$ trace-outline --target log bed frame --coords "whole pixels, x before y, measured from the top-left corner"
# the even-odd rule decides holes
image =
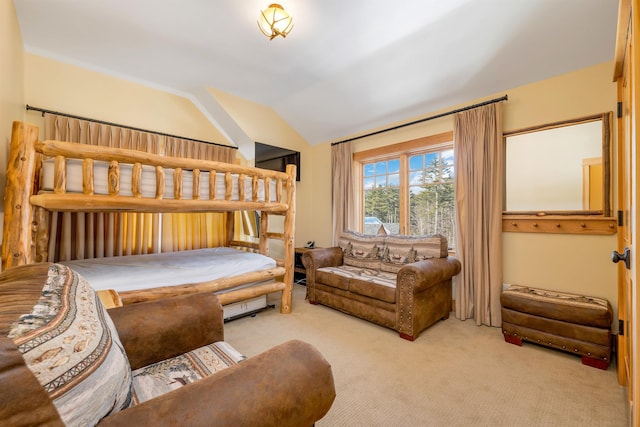
[[[285,173],[224,163],[154,155],[138,151],[55,141],[38,141],[39,128],[35,125],[15,121],[13,125],[6,177],[2,255],[2,270],[21,265],[48,260],[49,228],[47,211],[100,212],[142,212],[149,213],[261,211],[259,244],[233,240],[234,215],[226,215],[227,246],[244,248],[269,256],[269,239],[278,239],[284,242],[284,259],[275,259],[278,267],[219,280],[118,293],[123,304],[152,300],[179,294],[218,291],[244,284],[271,279],[275,281],[226,292],[218,295],[220,302],[224,305],[267,294],[282,291],[280,313],[291,313],[294,267],[295,165],[288,165]],[[70,158],[82,160],[83,180],[83,193],[66,193],[66,160]],[[54,157],[54,192],[38,192],[38,185],[43,156]],[[94,194],[93,161],[109,161],[108,194]],[[143,164],[153,166],[156,172],[156,194],[154,198],[142,196],[141,177]],[[132,196],[120,195],[120,163],[133,164]],[[182,199],[182,170],[193,170],[193,196],[189,199]],[[165,184],[165,167],[174,169],[174,199],[163,199]],[[201,172],[209,172],[211,194],[201,199],[199,192],[199,179]],[[284,232],[269,232],[269,219],[271,215],[284,216]],[[216,173],[224,173],[225,199],[215,199],[215,187]],[[251,180],[251,201],[245,201],[245,180]],[[232,200],[233,180],[237,181],[239,201]],[[264,197],[261,202],[258,195],[259,181],[263,181]],[[275,195],[270,194],[271,182],[275,182]]]

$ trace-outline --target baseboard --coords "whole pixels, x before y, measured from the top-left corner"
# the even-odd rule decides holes
[[[618,333],[615,333],[615,332],[611,334],[611,344],[612,360],[613,358],[613,354],[617,354],[618,338]]]

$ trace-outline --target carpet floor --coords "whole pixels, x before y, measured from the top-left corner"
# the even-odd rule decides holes
[[[459,321],[453,316],[430,327],[413,342],[401,339],[396,332],[322,306],[313,306],[304,300],[306,288],[295,284],[292,314],[284,315],[279,314],[279,297],[270,295],[268,300],[275,308],[229,322],[225,326],[225,340],[247,356],[251,356],[290,339],[301,339],[314,345],[331,364],[336,388],[336,399],[328,414],[315,425],[320,427],[337,426],[578,426],[618,427],[627,426],[626,389],[618,385],[615,364],[605,371],[585,366],[577,356],[527,343],[520,347],[504,342],[500,328],[478,326],[472,321]]]

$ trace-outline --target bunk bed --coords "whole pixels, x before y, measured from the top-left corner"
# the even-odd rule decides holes
[[[124,304],[153,300],[175,295],[203,292],[216,292],[222,305],[237,303],[275,292],[281,292],[280,312],[290,314],[293,287],[295,196],[295,165],[288,165],[286,173],[212,161],[155,155],[139,151],[50,140],[38,141],[39,127],[23,122],[14,122],[7,168],[2,249],[2,270],[29,263],[50,261],[50,240],[54,238],[56,225],[51,215],[60,212],[137,212],[141,213],[226,212],[226,247],[235,249],[238,255],[234,257],[230,249],[220,248],[194,251],[194,266],[202,265],[206,259],[218,267],[226,258],[235,260],[224,272],[211,275],[207,271],[196,277],[185,274],[190,251],[144,255],[128,255],[117,259],[107,258],[73,261],[79,270],[91,263],[104,262],[101,288],[108,289]],[[134,267],[146,278],[143,266],[148,265],[147,273],[170,265],[184,278],[182,282],[174,278],[166,284],[145,280],[145,286],[135,286],[136,278],[119,287],[132,270],[116,271],[121,265],[140,260]],[[258,211],[260,216],[258,243],[234,240],[234,215],[235,211]],[[236,260],[245,257],[248,252],[271,261],[246,270],[237,266]],[[284,258],[275,259],[269,255],[269,242],[274,239],[283,241]],[[283,231],[271,232],[269,218],[283,216]],[[149,257],[162,257],[153,261]]]

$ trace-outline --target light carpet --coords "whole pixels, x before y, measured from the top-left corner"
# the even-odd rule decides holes
[[[329,413],[315,425],[320,427],[341,426],[612,426],[628,426],[625,401],[626,389],[618,385],[615,364],[605,371],[582,365],[578,356],[526,343],[521,347],[504,342],[500,328],[478,327],[474,321],[459,321],[453,316],[430,327],[413,342],[403,340],[393,331],[326,307],[311,305],[304,300],[306,288],[295,284],[292,314],[286,315],[279,314],[279,296],[273,295],[267,300],[277,308],[263,311],[253,317],[245,317],[225,324],[225,340],[249,357],[290,339],[297,338],[313,344],[331,364],[336,388],[336,399]]]

